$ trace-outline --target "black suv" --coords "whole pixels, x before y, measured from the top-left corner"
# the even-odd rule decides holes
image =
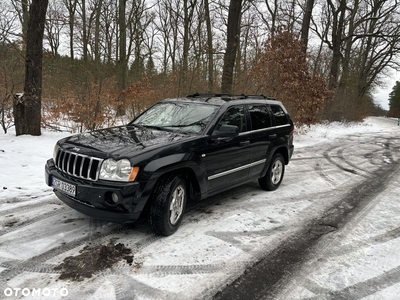
[[[71,136],[58,141],[55,147],[53,159],[48,160],[45,168],[47,185],[52,186],[57,197],[71,207],[80,212],[101,220],[122,223],[131,223],[138,219],[142,212],[146,212],[153,230],[158,234],[171,235],[179,228],[188,199],[202,199],[258,178],[261,187],[266,190],[276,190],[282,182],[286,163],[288,164],[293,152],[293,137],[294,125],[282,103],[273,99],[257,95],[193,94],[183,98],[167,99],[154,105],[126,125]]]

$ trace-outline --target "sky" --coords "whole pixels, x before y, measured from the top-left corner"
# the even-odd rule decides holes
[[[400,80],[400,72],[392,71],[388,73],[387,79],[383,81],[383,86],[379,88],[376,89],[375,93],[373,93],[374,99],[376,104],[378,104],[383,108],[386,110],[389,110],[389,95],[396,82]]]

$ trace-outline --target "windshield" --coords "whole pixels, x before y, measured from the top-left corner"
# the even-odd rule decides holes
[[[204,129],[211,118],[218,108],[217,106],[204,104],[181,102],[164,102],[157,104],[146,111],[131,123],[138,125],[152,127],[164,128],[172,130],[178,130],[184,132],[190,132],[199,133]]]

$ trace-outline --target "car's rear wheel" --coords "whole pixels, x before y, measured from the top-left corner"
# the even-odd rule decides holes
[[[284,176],[285,166],[285,162],[283,157],[280,153],[276,153],[273,157],[267,172],[265,176],[258,179],[259,185],[265,190],[272,191],[277,189],[280,185],[282,181]]]
[[[153,230],[156,234],[168,236],[174,233],[179,227],[182,220],[188,196],[187,189],[187,185],[185,179],[179,175],[172,175],[162,179],[155,191],[151,205],[149,219]]]

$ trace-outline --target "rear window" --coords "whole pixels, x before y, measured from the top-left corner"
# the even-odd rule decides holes
[[[271,105],[270,107],[276,122],[276,126],[284,125],[288,124],[288,120],[286,114],[283,110],[279,105]]]
[[[249,106],[249,111],[251,120],[252,130],[262,129],[266,128],[271,127],[271,120],[269,111],[267,106],[265,105],[253,105]]]

